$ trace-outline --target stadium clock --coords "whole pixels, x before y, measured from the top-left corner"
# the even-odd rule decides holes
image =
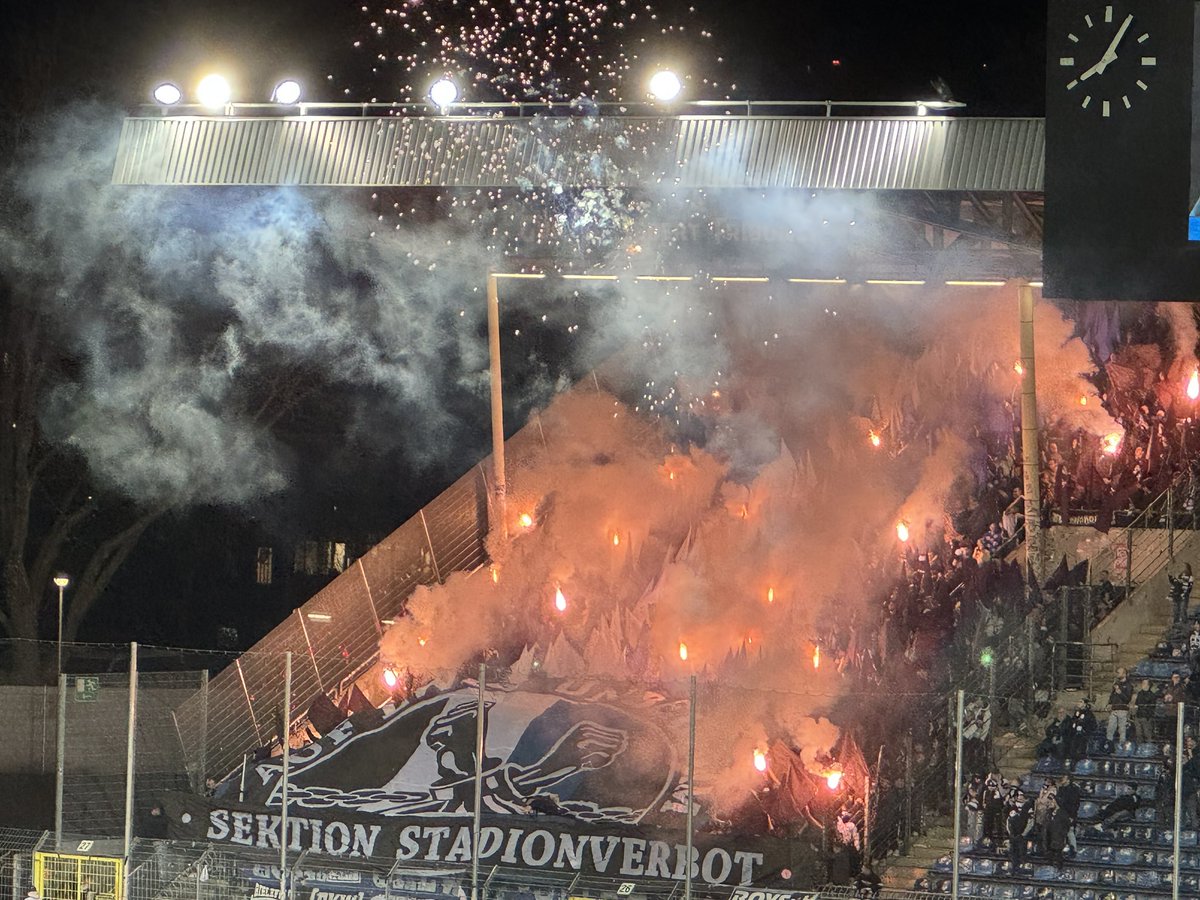
[[[1096,112],[1103,121],[1136,107],[1140,93],[1150,91],[1152,76],[1158,64],[1150,33],[1139,25],[1138,17],[1131,13],[1114,12],[1114,4],[1097,8],[1081,17],[1066,35],[1057,62],[1066,90],[1076,101],[1081,109]]]

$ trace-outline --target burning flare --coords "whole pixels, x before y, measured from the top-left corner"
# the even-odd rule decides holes
[[[1121,433],[1111,433],[1104,436],[1102,440],[1102,449],[1104,453],[1111,455],[1117,455],[1123,437]]]
[[[767,758],[765,752],[757,748],[755,748],[753,752],[753,763],[756,770],[760,772],[765,772],[767,768]]]
[[[566,611],[567,605],[566,599],[560,588],[556,586],[554,605],[557,611],[561,613]]]
[[[518,520],[520,525],[524,528],[528,528],[532,527],[534,520],[531,514],[527,513],[521,513]]]
[[[1200,395],[1200,368],[1194,369],[1188,381],[1186,391],[1188,398],[1194,402]]]
[[[1086,395],[1081,395],[1079,399],[1079,406],[1086,406],[1088,402]]]
[[[394,689],[398,682],[398,677],[394,669],[389,666],[384,668],[382,675],[384,683],[388,689]]]
[[[877,448],[881,446],[881,438],[879,434],[873,430],[870,430],[868,436],[869,443],[874,447]]]
[[[767,593],[767,602],[770,604],[774,602],[775,596],[774,588],[769,586]]]
[[[820,649],[819,645],[814,645],[812,660],[814,670],[819,669],[821,658]]]
[[[843,774],[840,770],[832,770],[825,773],[825,780],[829,789],[835,791],[839,788]]]
[[[422,636],[418,638],[418,644],[422,647],[426,646],[427,642],[427,638]]]
[[[1023,376],[1025,370],[1023,365],[1021,361],[1017,360],[1014,364],[1013,369],[1015,373],[1019,376]]]
[[[679,642],[679,656],[682,661],[687,661],[688,657],[688,648],[685,642]]]
[[[901,543],[906,543],[909,539],[910,535],[907,521],[901,520],[896,524],[896,534]]]
[[[612,543],[614,547],[618,547],[620,544],[620,538],[619,534],[614,532],[612,536]]]

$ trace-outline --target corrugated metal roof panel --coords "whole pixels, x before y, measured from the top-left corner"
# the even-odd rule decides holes
[[[1043,183],[1044,121],[1039,119],[903,118],[820,118],[690,116],[670,118],[350,118],[328,117],[246,118],[163,117],[125,119],[112,179],[115,184],[222,185],[526,187],[557,183],[569,186],[637,186],[659,183],[692,188],[765,188],[994,191],[1041,191]]]

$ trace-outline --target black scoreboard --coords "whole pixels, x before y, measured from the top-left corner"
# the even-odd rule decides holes
[[[1050,0],[1048,14],[1044,266],[1045,296],[1070,299],[1200,301],[1200,77],[1196,57],[1200,19],[1197,0]]]

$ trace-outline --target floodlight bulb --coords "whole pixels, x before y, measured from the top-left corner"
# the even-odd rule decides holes
[[[302,90],[299,82],[293,79],[285,79],[277,84],[274,89],[272,95],[272,100],[282,105],[294,105],[298,103],[301,97]]]
[[[178,104],[182,98],[182,92],[176,84],[169,82],[163,82],[156,86],[152,93],[153,98],[155,102],[163,106],[172,106]]]
[[[231,96],[231,90],[228,82],[223,76],[216,74],[211,74],[204,77],[199,83],[197,90],[197,96],[201,105],[211,108],[219,108],[229,103]]]
[[[682,89],[682,84],[678,76],[670,70],[660,70],[651,77],[649,84],[650,94],[657,100],[661,102],[669,102],[677,98]]]
[[[53,577],[53,584],[59,588],[66,588],[69,584],[69,577],[64,574],[60,574]]]
[[[928,107],[923,103],[917,103],[917,116],[926,116],[928,113]]]
[[[428,94],[430,101],[442,111],[457,100],[459,94],[458,89],[454,81],[447,77],[442,77],[433,83],[430,88]]]

